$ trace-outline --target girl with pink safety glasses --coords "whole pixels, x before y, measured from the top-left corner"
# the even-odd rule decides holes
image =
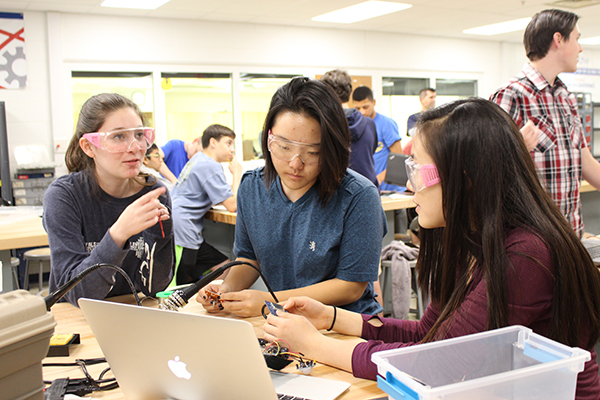
[[[144,115],[135,103],[122,95],[105,93],[90,97],[82,107],[76,129],[66,153],[65,162],[70,173],[55,180],[45,192],[43,222],[48,235],[51,253],[50,293],[54,291],[89,267],[99,263],[111,264],[122,268],[133,283],[134,289],[150,296],[166,288],[171,280],[174,262],[174,246],[170,216],[171,200],[165,187],[152,176],[140,173],[146,150],[154,142],[154,129],[145,126]],[[87,276],[65,295],[65,299],[75,305],[80,297],[100,299],[128,293],[132,291],[125,277],[112,268],[100,268]]]

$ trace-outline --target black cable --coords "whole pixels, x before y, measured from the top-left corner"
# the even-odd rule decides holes
[[[176,311],[187,304],[189,299],[200,290],[225,272],[225,270],[237,265],[246,265],[255,269],[259,274],[265,285],[275,301],[278,302],[277,298],[261,271],[253,264],[243,261],[231,261],[206,275],[194,284],[182,289],[177,289],[158,307],[167,310]]]
[[[56,303],[69,291],[88,275],[92,272],[102,267],[109,267],[121,273],[127,282],[133,294],[138,306],[142,306],[133,283],[127,273],[121,268],[115,265],[106,263],[98,263],[89,267],[70,280],[54,292],[44,298],[47,310],[50,311],[50,308]]]
[[[105,358],[103,357],[98,357],[100,358],[84,359],[76,359],[76,360],[72,362],[56,363],[42,363],[43,368],[44,367],[52,367],[73,366],[80,366],[81,364],[82,363],[86,365],[93,365],[107,362]]]
[[[103,370],[99,376],[98,381],[106,382],[114,380],[114,378],[110,378],[104,379],[104,377],[109,371],[110,373],[111,368],[109,367],[104,370]]]
[[[85,378],[72,378],[58,379],[54,381],[48,381],[44,380],[44,383],[50,385],[47,389],[52,393],[58,395],[61,391],[63,396],[66,394],[74,394],[82,396],[93,392],[111,390],[119,387],[118,383],[115,378],[104,378],[105,374],[110,370],[110,366],[102,371],[98,379],[94,379],[87,370],[87,366],[107,362],[105,358],[95,358],[93,359],[77,359],[73,362],[57,363],[43,363],[42,367],[54,367],[79,366],[84,374]]]

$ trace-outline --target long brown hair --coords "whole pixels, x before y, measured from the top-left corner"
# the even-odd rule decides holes
[[[578,237],[539,182],[534,164],[516,125],[500,107],[486,100],[473,98],[453,102],[422,114],[418,127],[418,134],[425,150],[433,159],[441,178],[443,211],[447,226],[435,229],[421,229],[421,246],[417,266],[419,270],[419,283],[442,308],[439,318],[424,340],[429,341],[443,337],[442,324],[449,320],[465,299],[474,267],[485,279],[488,304],[488,330],[506,326],[509,322],[506,271],[511,268],[504,242],[507,233],[518,227],[533,233],[543,241],[554,261],[554,288],[552,304],[552,318],[547,336],[570,346],[579,346],[582,332],[589,331],[589,348],[593,347],[600,337],[600,274]]]
[[[95,164],[93,158],[89,157],[80,147],[79,142],[83,134],[97,132],[105,122],[108,116],[113,113],[124,108],[130,108],[136,112],[145,127],[145,118],[138,105],[131,100],[124,96],[116,93],[103,93],[91,97],[83,104],[79,116],[75,132],[71,139],[65,155],[65,162],[69,172],[74,172],[85,171],[91,183],[97,188],[97,184],[95,176]],[[145,186],[153,183],[147,183],[147,174],[140,173],[136,179],[137,182]]]

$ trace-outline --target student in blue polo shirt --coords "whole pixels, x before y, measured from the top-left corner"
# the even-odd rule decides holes
[[[368,314],[377,314],[383,310],[375,298],[373,283],[377,278],[382,239],[387,230],[377,188],[363,176],[348,169],[350,142],[350,134],[345,115],[337,95],[328,85],[320,81],[299,77],[280,88],[273,97],[264,125],[262,147],[266,167],[247,172],[243,177],[238,192],[238,202],[234,249],[235,259],[249,262],[259,268],[280,302],[297,295],[309,296],[325,303]],[[210,313],[225,309],[238,316],[258,316],[265,300],[274,301],[268,292],[247,289],[259,278],[258,272],[249,266],[242,265],[233,267],[221,285],[209,285],[207,289],[220,293],[220,301],[212,304],[202,289],[197,298]]]

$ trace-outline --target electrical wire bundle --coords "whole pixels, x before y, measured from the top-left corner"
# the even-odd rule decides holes
[[[98,379],[94,379],[88,371],[87,366],[106,362],[106,358],[95,358],[93,359],[76,359],[75,362],[63,363],[43,363],[42,367],[53,367],[76,366],[80,366],[84,374],[85,378],[69,378],[57,379],[53,381],[43,381],[50,386],[45,389],[45,400],[58,400],[63,399],[66,394],[73,394],[81,397],[88,394],[99,391],[103,391],[115,389],[119,386],[114,377],[105,379],[105,375],[110,371],[110,367],[103,370],[100,374]]]
[[[284,341],[267,342],[265,339],[259,339],[259,342],[268,367],[278,371],[285,367],[295,360],[297,362],[296,369],[301,371],[304,374],[310,374],[316,362],[315,360],[305,360],[302,353],[291,352],[289,349],[289,344]]]
[[[271,289],[259,268],[252,264],[244,261],[232,261],[207,274],[195,283],[185,288],[176,290],[158,307],[161,309],[173,311],[177,311],[188,303],[188,300],[200,290],[225,272],[225,270],[237,265],[245,265],[254,269],[258,272],[269,292],[275,301],[278,302],[278,300],[272,289]]]

